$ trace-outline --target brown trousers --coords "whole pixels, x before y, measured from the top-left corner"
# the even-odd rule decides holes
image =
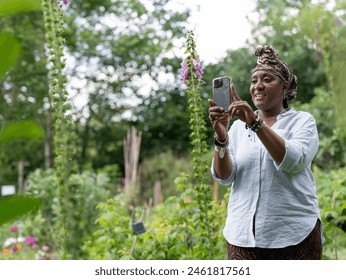
[[[322,250],[321,229],[320,231],[321,223],[318,219],[314,228],[310,234],[300,243],[296,245],[290,246],[283,248],[272,249],[262,248],[249,248],[232,245],[227,242],[228,259],[231,260],[322,260]]]

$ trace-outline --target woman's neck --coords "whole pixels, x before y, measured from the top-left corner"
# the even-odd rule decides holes
[[[276,117],[286,111],[286,109],[282,107],[277,110],[274,111],[270,111],[258,110],[259,117],[260,116],[263,120],[268,121],[266,120],[276,119]]]

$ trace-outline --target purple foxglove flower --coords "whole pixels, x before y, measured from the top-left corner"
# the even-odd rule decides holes
[[[188,78],[188,73],[189,75],[188,70],[187,61],[185,58],[181,64],[181,75],[182,81],[185,83],[186,82]]]
[[[194,63],[195,73],[198,79],[202,78],[203,70],[199,61],[200,60],[194,60],[193,65]]]

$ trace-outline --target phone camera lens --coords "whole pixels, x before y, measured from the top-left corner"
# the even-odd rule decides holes
[[[222,79],[216,79],[214,82],[214,88],[218,88],[222,87]]]

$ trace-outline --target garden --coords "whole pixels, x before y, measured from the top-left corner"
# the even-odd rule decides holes
[[[249,93],[249,73],[253,66],[253,51],[260,43],[272,44],[293,68],[299,80],[298,97],[291,105],[296,109],[310,112],[316,119],[321,145],[313,164],[325,240],[323,258],[327,260],[346,259],[346,118],[344,113],[346,80],[343,74],[346,65],[346,1],[291,1],[257,0],[251,21],[253,37],[241,48],[227,51],[222,59],[216,62],[205,63],[199,55],[194,32],[188,23],[192,12],[182,4],[179,9],[174,8],[173,0],[90,0],[86,1],[60,0],[2,0],[0,4],[0,109],[1,128],[0,133],[0,260],[227,260],[226,243],[222,234],[231,187],[218,184],[211,179],[210,166],[213,155],[213,134],[207,114],[212,78],[226,74],[231,77],[241,97],[251,103]],[[11,193],[5,193],[11,186],[16,190]]]

